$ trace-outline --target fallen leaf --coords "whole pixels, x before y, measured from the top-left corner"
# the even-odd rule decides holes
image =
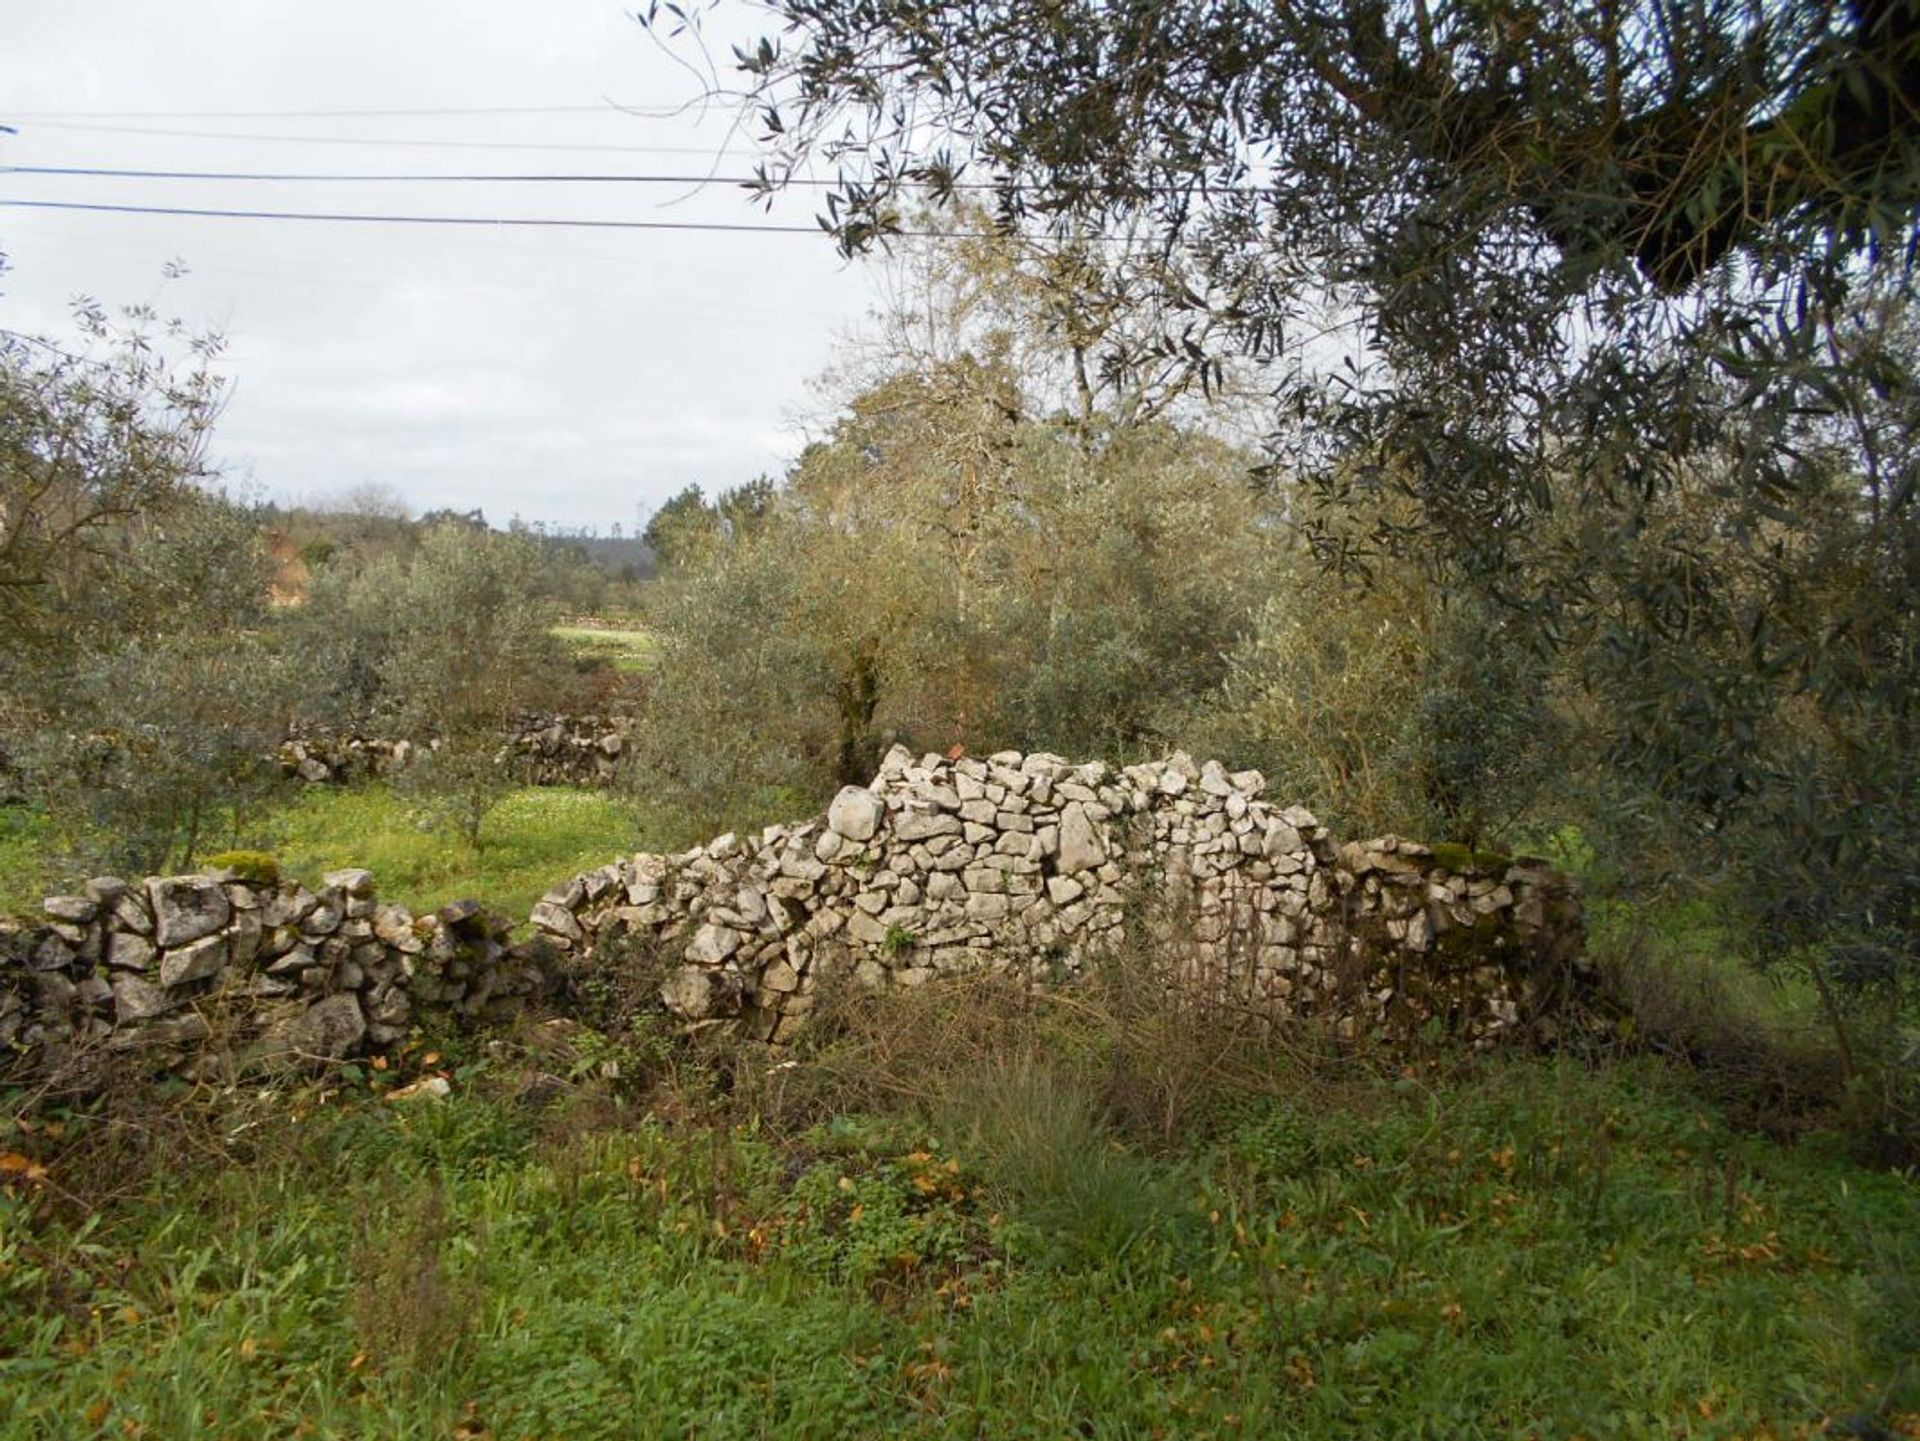
[[[442,1076],[431,1076],[386,1093],[385,1100],[391,1103],[401,1103],[423,1098],[430,1099],[446,1098],[452,1091],[451,1083]]]
[[[46,1166],[20,1153],[10,1152],[0,1153],[0,1177],[17,1177],[33,1183],[44,1182],[48,1173]]]

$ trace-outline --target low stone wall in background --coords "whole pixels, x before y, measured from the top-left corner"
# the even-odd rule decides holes
[[[531,784],[592,787],[612,784],[631,746],[639,722],[626,716],[544,714],[520,718],[506,754],[515,774]]]
[[[941,977],[1010,972],[1040,984],[1067,981],[1119,945],[1150,946],[1162,984],[1196,987],[1261,1016],[1320,1016],[1343,1035],[1391,1037],[1434,1031],[1477,1049],[1551,1028],[1559,1005],[1586,982],[1581,911],[1568,879],[1547,865],[1387,839],[1338,844],[1305,809],[1270,805],[1260,776],[1186,758],[1121,768],[1008,752],[981,759],[916,758],[896,747],[871,786],[844,788],[823,818],[718,839],[679,855],[635,854],[556,886],[534,908],[527,940],[468,900],[423,917],[378,901],[368,871],[333,872],[320,890],[223,874],[90,882],[83,894],[48,898],[42,919],[0,923],[0,1073],[42,1073],[78,1058],[136,1053],[171,1066],[217,1036],[223,1055],[337,1059],[397,1042],[412,1026],[502,1020],[570,975],[635,965],[660,971],[659,1004],[691,1026],[734,1026],[753,1039],[786,1042],[803,1026],[826,987],[911,988]]]
[[[501,745],[500,762],[528,784],[594,787],[611,785],[639,724],[632,716],[531,713],[518,717]],[[438,742],[417,743],[409,740],[312,731],[291,737],[281,745],[277,758],[285,776],[315,784],[341,784],[390,774],[410,763],[423,749],[430,752]]]

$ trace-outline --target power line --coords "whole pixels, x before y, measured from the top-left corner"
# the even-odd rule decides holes
[[[103,204],[36,200],[0,199],[0,208],[277,221],[480,227],[789,234],[801,234],[819,237],[830,233],[822,226],[712,222],[607,220],[546,217],[440,216],[246,210]],[[930,239],[990,238],[980,234],[908,231],[891,232],[903,238]]]
[[[512,115],[611,114],[658,116],[678,113],[682,107],[631,108],[609,100],[597,105],[496,106],[428,108],[184,111],[126,110],[15,111],[15,119],[40,121],[125,119],[166,120],[389,118]]]
[[[524,172],[407,173],[170,170],[106,167],[13,165],[0,164],[0,173],[60,177],[210,182],[293,183],[623,184],[692,186],[719,185],[759,188],[764,178],[756,175],[708,173]],[[765,181],[774,189],[844,187],[846,180],[795,176],[768,176]],[[952,190],[998,192],[1008,188],[1030,191],[1036,187],[1020,184],[1007,187],[996,182],[951,180],[945,187]],[[1153,193],[1184,193],[1187,187],[1151,186]],[[1249,193],[1245,187],[1215,186],[1212,193]],[[918,184],[931,188],[931,182],[902,182]]]
[[[268,133],[110,125],[61,121],[38,121],[39,128],[173,138],[232,140],[271,143],[490,150],[697,155],[711,158],[728,153],[721,147],[592,144],[572,142],[521,142],[403,139],[388,137],[367,137],[288,135]]]
[[[19,165],[0,165],[0,174],[136,179],[204,181],[354,183],[514,183],[728,185],[757,185],[758,176],[648,173],[364,173],[203,171]],[[797,177],[781,183],[790,186],[834,187],[838,181]]]
[[[712,222],[638,221],[543,217],[436,216],[220,209],[6,199],[0,199],[0,207],[11,208],[208,218],[345,223],[626,230],[692,231],[823,235],[827,232],[817,226]]]

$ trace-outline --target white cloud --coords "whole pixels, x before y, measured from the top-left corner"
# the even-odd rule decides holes
[[[234,392],[215,448],[232,469],[275,495],[306,496],[369,480],[394,485],[419,507],[450,505],[565,524],[626,522],[691,481],[719,489],[780,465],[800,443],[790,420],[836,336],[873,303],[867,276],[840,263],[824,238],[652,232],[493,231],[200,220],[0,209],[0,247],[14,267],[0,284],[0,326],[58,332],[73,294],[144,302],[227,333]],[[687,97],[690,77],[661,55],[615,0],[532,7],[517,0],[336,0],[325,7],[262,5],[255,0],[92,0],[86,4],[14,7],[0,59],[0,96],[18,112],[62,110],[274,111],[673,102]],[[713,186],[686,200],[658,187],[315,184],[255,186],[9,177],[10,197],[192,206],[756,222],[763,217],[735,189]],[[0,161],[17,164],[373,172],[698,169],[700,155],[414,149],[388,145],[278,144],[58,129],[0,113],[23,133],[0,139]],[[720,148],[728,117],[667,122],[608,113],[594,115],[99,121],[261,134]],[[186,279],[160,287],[160,265],[179,256],[191,266]],[[804,199],[775,219],[808,222]]]

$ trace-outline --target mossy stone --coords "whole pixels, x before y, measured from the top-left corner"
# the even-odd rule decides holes
[[[254,885],[267,886],[277,885],[282,877],[278,859],[270,853],[250,850],[230,850],[207,857],[203,868],[208,871],[226,871],[233,879]]]
[[[1513,863],[1513,856],[1496,851],[1476,849],[1457,842],[1438,842],[1427,847],[1435,864],[1455,873],[1490,872],[1502,872]]]

